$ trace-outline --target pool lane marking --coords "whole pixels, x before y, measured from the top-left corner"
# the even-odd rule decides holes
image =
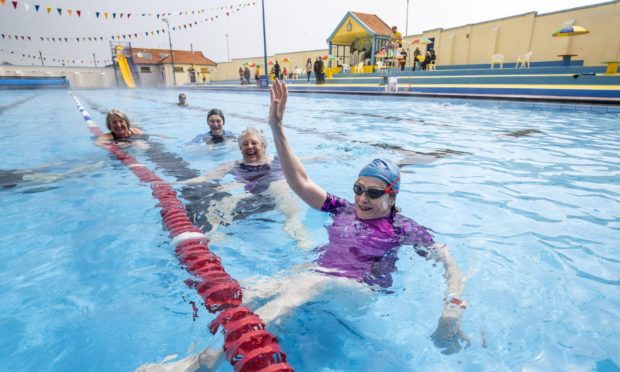
[[[0,106],[0,114],[1,114],[8,110],[16,107],[32,99],[37,96],[36,94],[31,96],[30,96],[14,102],[3,106]]]
[[[208,239],[204,233],[192,224],[188,217],[183,204],[177,197],[176,192],[171,186],[134,158],[126,153],[117,145],[108,141],[101,145],[124,164],[143,182],[151,186],[153,197],[159,201],[160,212],[164,225],[170,233],[177,257],[182,265],[192,274],[202,279],[198,282],[190,282],[190,286],[196,289],[205,302],[205,307],[212,313],[221,312],[211,323],[209,329],[214,335],[221,326],[224,336],[224,350],[228,351],[226,357],[235,370],[253,371],[261,369],[284,372],[294,370],[286,362],[286,355],[279,345],[275,336],[266,331],[266,324],[248,308],[242,305],[242,290],[237,281],[224,270],[219,258],[209,250]],[[94,135],[98,137],[104,134],[73,93],[71,93],[86,124]]]

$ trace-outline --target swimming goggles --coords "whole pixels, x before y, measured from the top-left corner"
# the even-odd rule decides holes
[[[357,183],[354,183],[353,190],[356,195],[361,196],[364,192],[371,199],[376,199],[387,193],[390,194],[395,194],[399,191],[392,190],[393,187],[398,181],[400,177],[399,175],[389,186],[384,189],[365,188],[365,187]]]

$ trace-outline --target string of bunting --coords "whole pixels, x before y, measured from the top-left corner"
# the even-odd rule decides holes
[[[43,56],[43,61],[50,61],[60,63],[85,64],[94,64],[95,60],[93,58],[87,57],[63,58],[54,56],[52,57],[47,54],[44,54],[48,56]],[[40,60],[41,56],[37,53],[33,54],[29,53],[21,53],[21,58],[29,60]],[[0,52],[3,52],[15,55],[19,55],[20,53],[8,49],[0,48]],[[102,63],[107,64],[111,63],[111,59],[97,59],[96,62],[98,64]]]
[[[97,19],[105,20],[112,19],[128,19],[132,17],[155,17],[159,19],[161,17],[169,17],[175,15],[191,15],[202,14],[209,11],[220,11],[238,9],[245,7],[256,5],[256,1],[252,2],[240,3],[204,9],[181,11],[173,11],[158,13],[133,13],[113,11],[96,11],[64,8],[49,6],[43,6],[39,4],[34,4],[35,14],[40,12],[46,14],[62,16],[64,14],[68,16],[75,16],[79,18],[83,16],[90,18],[94,14]],[[14,10],[23,9],[28,13],[31,8],[30,3],[14,1],[10,1]],[[5,6],[7,0],[0,0],[0,5]]]
[[[164,28],[155,30],[105,36],[84,36],[62,37],[22,35],[18,35],[5,33],[1,33],[0,36],[2,40],[32,41],[37,40],[44,42],[63,42],[67,43],[72,42],[99,42],[109,38],[111,40],[129,40],[136,39],[140,37],[145,37],[154,36],[167,33]],[[206,22],[214,22],[220,19],[220,15],[218,14],[212,16],[188,23],[176,25],[171,27],[172,31],[181,31],[193,28],[193,27]],[[233,10],[225,12],[225,16],[230,16],[232,12],[237,12],[241,11],[242,7]]]

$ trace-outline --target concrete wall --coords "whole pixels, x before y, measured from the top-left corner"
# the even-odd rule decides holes
[[[305,66],[307,58],[311,58],[313,62],[317,56],[327,54],[327,48],[325,49],[286,53],[282,53],[268,56],[267,61],[274,59],[278,60],[281,67],[286,67],[289,72],[293,72],[295,65],[305,71]],[[258,57],[233,59],[231,62],[222,62],[218,64],[216,73],[212,77],[213,80],[239,80],[239,67],[246,63],[255,63],[261,65],[262,72],[264,73],[264,56]],[[250,67],[252,79],[253,81],[254,78],[255,67]],[[283,64],[282,59],[287,56],[291,62]],[[268,66],[269,70],[272,66]]]
[[[111,88],[115,87],[114,72],[112,68],[80,67],[56,67],[34,66],[0,66],[0,76],[19,76],[42,77],[54,77],[65,76],[69,82],[71,88]]]
[[[437,65],[484,64],[490,63],[490,56],[497,53],[503,54],[506,62],[516,62],[518,56],[532,51],[531,61],[561,61],[557,54],[578,54],[574,59],[583,60],[586,66],[599,66],[601,61],[620,60],[620,1],[613,2],[539,15],[533,12],[500,19],[447,29],[428,30],[419,35],[409,35],[404,39],[410,41],[417,37],[435,38],[435,50],[437,54]],[[568,37],[552,37],[553,33],[565,25],[578,25],[590,30],[590,34]],[[426,47],[419,47],[423,53]],[[410,51],[416,48],[412,46]]]

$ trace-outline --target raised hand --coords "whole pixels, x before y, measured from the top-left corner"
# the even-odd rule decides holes
[[[286,84],[278,79],[276,79],[270,89],[270,100],[269,121],[270,126],[281,125],[282,123],[285,109],[288,95]]]

